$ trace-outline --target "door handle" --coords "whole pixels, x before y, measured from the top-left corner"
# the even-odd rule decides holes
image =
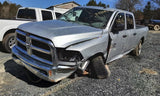
[[[116,43],[113,43],[111,48],[112,48],[116,47]]]
[[[133,33],[134,36],[138,34],[137,33]]]
[[[126,38],[127,36],[128,35],[123,35],[123,38]]]

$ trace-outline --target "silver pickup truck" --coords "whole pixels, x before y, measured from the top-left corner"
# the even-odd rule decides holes
[[[126,11],[115,9],[111,9],[107,8],[107,9],[96,7],[75,7],[67,12],[58,19],[60,20],[55,20],[39,22],[36,22],[20,25],[16,31],[16,45],[12,49],[12,55],[14,60],[19,64],[26,67],[30,71],[39,77],[47,81],[56,82],[65,78],[78,71],[78,73],[88,71],[90,75],[99,78],[106,78],[108,75],[108,69],[104,67],[108,63],[120,58],[126,54],[131,53],[136,56],[140,56],[142,45],[146,39],[146,36],[148,31],[148,27],[136,26],[134,17],[133,13]]]

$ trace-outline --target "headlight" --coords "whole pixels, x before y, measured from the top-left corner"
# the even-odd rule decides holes
[[[57,51],[58,59],[62,61],[76,62],[81,61],[83,58],[81,54],[79,52],[75,51],[67,51],[64,49],[62,49],[58,48]]]

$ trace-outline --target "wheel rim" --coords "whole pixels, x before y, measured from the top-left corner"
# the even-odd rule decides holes
[[[141,50],[142,46],[140,42],[139,44],[138,47],[138,55],[140,55],[142,48]]]
[[[154,30],[158,31],[159,29],[159,25],[155,25]]]
[[[15,39],[16,38],[12,37],[9,39],[9,43],[7,44],[9,44],[9,48],[12,48],[15,44]]]

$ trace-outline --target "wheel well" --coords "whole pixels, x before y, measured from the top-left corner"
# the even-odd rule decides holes
[[[14,33],[16,29],[12,29],[8,30],[5,34],[4,33],[3,40],[5,36],[10,33]]]
[[[142,45],[144,42],[144,37],[142,37],[141,39],[142,41]]]
[[[104,54],[100,52],[101,53],[98,53],[90,57],[89,60],[91,60],[96,57],[98,56],[102,56],[104,63],[105,61]]]

